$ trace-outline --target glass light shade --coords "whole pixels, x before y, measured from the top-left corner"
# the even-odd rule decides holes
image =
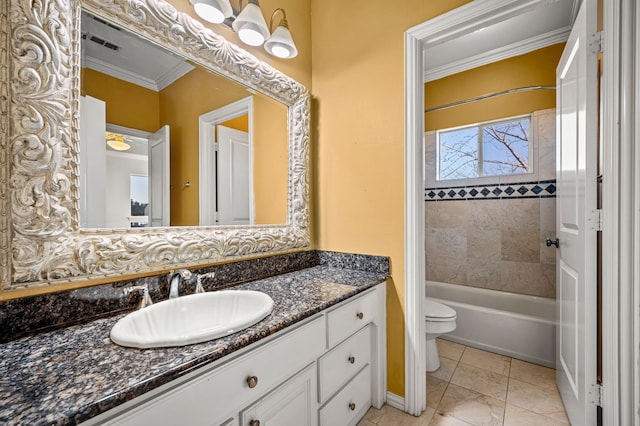
[[[117,151],[124,151],[128,150],[132,147],[125,142],[125,138],[121,135],[111,133],[107,133],[106,137],[107,141],[106,142],[108,146]]]
[[[237,32],[240,39],[245,43],[252,46],[260,46],[268,39],[270,34],[264,18],[259,6],[256,3],[250,2],[245,7],[232,24],[232,28]]]
[[[292,58],[296,57],[298,52],[289,30],[285,25],[279,25],[264,46],[268,53],[279,58]]]
[[[218,24],[223,22],[228,17],[232,15],[233,11],[231,6],[229,0],[191,0],[191,2],[197,15],[201,18],[209,22]]]

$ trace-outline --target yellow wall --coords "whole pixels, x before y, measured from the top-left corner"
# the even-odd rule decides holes
[[[199,129],[198,116],[251,95],[244,87],[200,68],[192,71],[160,92],[160,122],[170,126],[171,138],[171,226],[192,226],[199,224],[199,165],[196,160],[199,154]],[[253,95],[253,136],[254,192],[256,224],[286,223],[287,193],[287,108],[261,95]],[[190,187],[184,187],[184,182],[190,182]]]
[[[365,2],[347,2],[340,0],[314,0],[312,4],[312,38],[313,58],[312,79],[315,125],[313,158],[315,170],[316,214],[316,245],[321,249],[384,255],[390,255],[392,279],[387,292],[388,389],[395,394],[404,396],[404,269],[404,32],[411,27],[464,4],[468,0],[407,0],[391,3],[386,0],[372,0]]]
[[[265,97],[254,97],[254,114],[253,118],[254,132],[253,155],[255,218],[256,224],[286,224],[288,197],[288,109],[281,105],[274,106],[274,101]]]
[[[555,71],[565,44],[561,43],[519,56],[500,61],[430,82],[425,85],[425,108],[427,109],[491,93],[528,86],[555,86]],[[500,96],[425,114],[425,130],[437,130],[530,113],[536,111],[555,107],[556,90],[536,90]]]
[[[220,123],[221,126],[229,127],[230,128],[241,131],[248,132],[249,128],[248,123],[248,113],[239,117],[234,118],[230,120]]]
[[[156,132],[160,126],[158,113],[159,109],[159,94],[152,90],[114,78],[88,68],[83,68],[81,76],[83,95],[88,95],[106,102],[106,119],[107,123],[150,132]]]

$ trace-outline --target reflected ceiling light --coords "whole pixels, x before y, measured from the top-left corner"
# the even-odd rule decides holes
[[[222,22],[233,14],[233,10],[229,1],[230,0],[190,0],[191,5],[192,4],[197,15],[203,19],[209,22],[218,24]]]
[[[285,11],[281,8],[277,8],[272,14],[269,28],[267,25],[257,0],[249,0],[243,9],[243,0],[239,0],[237,11],[228,0],[188,0],[193,6],[197,15],[209,22],[222,24],[238,33],[240,40],[249,46],[260,46],[264,44],[264,48],[269,54],[281,58],[295,58],[298,52],[290,32]],[[273,24],[274,18],[278,12],[282,12],[282,18],[278,24],[277,28],[273,31]]]
[[[282,12],[282,18],[276,29],[272,33],[269,39],[265,43],[264,47],[267,52],[274,56],[281,58],[292,58],[297,56],[297,49],[290,33],[285,11],[281,8],[277,8],[273,13],[271,17],[269,29],[272,30],[273,26],[273,20],[278,11]]]
[[[249,0],[247,4],[233,22],[232,27],[238,34],[239,38],[245,43],[252,46],[260,46],[269,38],[270,32],[267,26],[261,10],[259,6],[258,0]]]
[[[123,135],[112,133],[106,132],[106,142],[108,146],[117,151],[125,151],[130,149],[131,147],[127,142],[127,141]]]

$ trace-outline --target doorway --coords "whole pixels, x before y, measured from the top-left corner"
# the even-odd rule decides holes
[[[523,9],[536,7],[537,2],[529,2],[525,8],[523,2],[513,1],[506,5],[479,5],[474,2],[449,13],[429,21],[428,25],[422,24],[407,31],[405,39],[406,52],[406,119],[405,123],[406,147],[406,230],[405,235],[406,317],[406,327],[405,410],[413,414],[419,414],[425,406],[423,367],[425,362],[422,344],[424,337],[424,318],[422,314],[422,304],[425,296],[424,285],[425,277],[424,226],[424,188],[423,161],[424,157],[423,136],[424,125],[423,70],[422,54],[425,44],[436,43],[482,30],[488,27],[494,22],[521,13]]]

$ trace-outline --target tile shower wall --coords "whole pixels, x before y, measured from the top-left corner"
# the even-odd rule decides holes
[[[425,191],[426,225],[426,276],[428,280],[545,297],[555,298],[555,247],[546,247],[545,241],[547,237],[555,239],[555,109],[534,112],[532,124],[533,156],[532,160],[533,172],[526,175],[437,182],[435,173],[436,143],[435,132],[427,133],[425,139],[426,174]]]

